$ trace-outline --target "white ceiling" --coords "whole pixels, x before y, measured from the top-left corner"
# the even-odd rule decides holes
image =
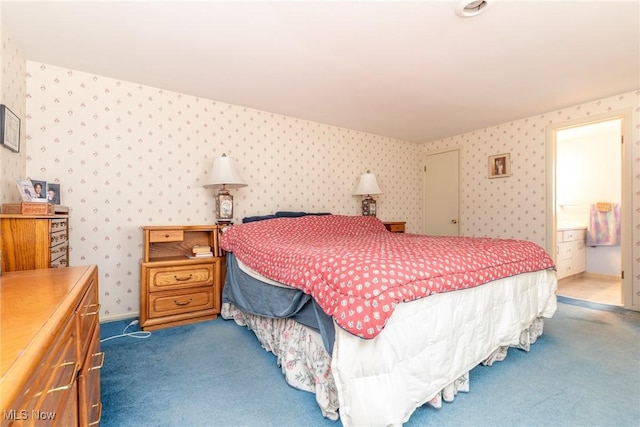
[[[640,88],[640,0],[538,1],[497,0],[479,16],[463,19],[454,14],[459,1],[174,1],[48,1],[42,2],[1,0],[3,33],[11,38],[26,59],[170,90],[200,97],[415,142],[429,141],[520,119]]]

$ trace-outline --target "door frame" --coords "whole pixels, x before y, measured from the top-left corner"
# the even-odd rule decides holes
[[[423,168],[422,173],[422,216],[421,227],[425,235],[426,233],[426,223],[427,201],[425,195],[427,186],[426,177],[426,158],[430,156],[454,151],[457,152],[458,162],[458,173],[457,175],[458,183],[457,208],[458,234],[460,237],[463,224],[461,217],[461,194],[462,188],[460,179],[461,175],[462,145],[453,145],[455,146],[440,149],[424,153],[422,164]]]
[[[632,177],[633,173],[632,154],[632,135],[633,113],[631,108],[623,109],[589,117],[576,119],[547,126],[546,131],[546,167],[546,249],[556,263],[557,231],[556,188],[556,174],[557,132],[564,129],[578,127],[604,121],[622,119],[621,132],[623,139],[621,162],[621,184],[622,188],[621,201],[622,206],[621,213],[621,267],[624,274],[622,281],[621,299],[624,307],[628,309],[640,310],[640,307],[632,307],[633,300],[632,275],[632,239],[628,237],[632,235],[633,195]]]

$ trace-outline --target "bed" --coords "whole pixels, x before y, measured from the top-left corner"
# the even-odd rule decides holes
[[[322,415],[348,426],[402,425],[423,403],[440,407],[443,401],[452,401],[459,391],[469,391],[469,371],[480,363],[488,365],[505,358],[509,346],[527,350],[543,332],[543,319],[555,314],[557,281],[552,259],[541,247],[531,242],[511,239],[443,237],[390,233],[376,217],[284,213],[247,219],[246,223],[230,227],[221,235],[220,244],[227,253],[227,272],[223,294],[222,316],[252,330],[264,348],[274,353],[288,383],[293,387],[314,393]]]

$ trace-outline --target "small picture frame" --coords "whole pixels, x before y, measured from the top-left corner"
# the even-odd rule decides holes
[[[35,197],[35,190],[31,180],[16,180],[16,184],[20,195],[23,202],[31,202]]]
[[[47,183],[46,181],[38,180],[31,180],[33,187],[35,192],[33,198],[42,199],[46,199]]]
[[[488,161],[488,178],[502,178],[511,176],[511,168],[510,153],[505,153],[489,156]]]
[[[52,183],[47,183],[47,194],[46,196],[49,204],[50,203],[55,205],[59,205],[61,204],[60,193],[60,184]]]
[[[20,119],[5,105],[0,105],[0,144],[1,144],[12,151],[18,153],[20,149]]]

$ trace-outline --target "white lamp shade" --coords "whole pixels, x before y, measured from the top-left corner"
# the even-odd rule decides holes
[[[365,174],[361,175],[359,183],[353,196],[362,195],[373,195],[382,194],[382,191],[377,183],[375,175],[369,172]]]
[[[203,187],[206,188],[237,188],[247,186],[247,184],[241,176],[232,159],[223,154],[222,157],[215,159],[207,181]]]

